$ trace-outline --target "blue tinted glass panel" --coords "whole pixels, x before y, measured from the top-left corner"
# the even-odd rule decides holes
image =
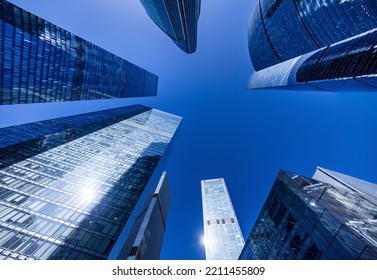
[[[251,60],[255,70],[257,71],[259,70],[281,62],[281,61],[272,48],[271,44],[268,40],[263,22],[262,22],[260,6],[259,1],[249,21],[248,32],[248,40],[249,52]]]
[[[301,17],[308,29],[310,33],[315,39],[316,42],[322,47],[367,31],[377,27],[377,6],[375,0],[357,0],[351,1],[323,0],[319,1],[301,0],[294,0],[298,8]]]
[[[308,33],[297,12],[294,1],[272,0],[261,1],[262,5],[262,12],[267,33],[274,48],[282,61],[289,59],[308,52],[317,49],[318,47]]]
[[[100,99],[156,95],[156,87],[150,86],[145,89],[144,85],[146,73],[156,80],[156,76],[101,48],[57,26],[15,6],[7,1],[0,1],[0,21],[1,25],[0,38],[1,86],[3,90],[0,100],[0,104],[11,104]],[[127,77],[129,66],[133,69],[131,75]]]

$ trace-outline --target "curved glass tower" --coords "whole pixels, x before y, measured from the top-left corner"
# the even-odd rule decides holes
[[[195,52],[197,44],[197,36],[198,20],[200,13],[201,0],[139,0],[150,17],[163,32],[169,36],[178,47],[188,54]]]
[[[362,0],[348,1],[332,0],[310,1],[288,0],[259,0],[249,22],[248,37],[250,58],[256,71],[252,76],[248,85],[249,89],[272,87],[285,87],[298,88],[320,89],[332,91],[353,90],[357,89],[375,91],[377,70],[375,51],[377,42],[375,34],[377,26],[377,6],[375,0]],[[323,76],[314,73],[320,73],[326,68]],[[341,85],[347,79],[347,86]],[[301,68],[298,74],[297,68]]]

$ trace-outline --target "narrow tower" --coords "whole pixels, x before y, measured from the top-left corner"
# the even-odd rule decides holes
[[[223,178],[218,179],[204,180],[201,181],[202,202],[203,208],[204,238],[206,257],[207,260],[236,260],[238,257],[244,245],[244,240],[238,222],[225,182]]]

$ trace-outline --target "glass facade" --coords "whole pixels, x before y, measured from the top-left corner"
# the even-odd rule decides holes
[[[309,58],[301,65],[297,72],[297,82],[304,82],[326,80],[331,80],[343,78],[354,78],[366,76],[377,76],[377,28],[372,31],[366,33],[361,36],[357,36],[345,41],[331,45],[328,47],[319,51]]]
[[[354,190],[367,199],[370,200],[377,205],[377,184],[369,182],[343,174],[330,170],[321,167],[317,167],[317,169],[313,176],[313,180],[314,179],[327,183],[331,185],[336,186],[346,187]]]
[[[139,0],[150,17],[163,32],[169,36],[178,47],[187,53],[191,53],[195,52],[197,44],[197,37],[198,21],[200,13],[201,0]]]
[[[136,105],[4,128],[0,130],[0,259],[108,259],[127,258],[133,245],[135,224],[142,211],[149,202],[163,170],[163,166],[172,140],[182,118],[140,105]]]
[[[161,177],[151,200],[149,204],[138,218],[137,220],[142,221],[140,226],[138,227],[138,232],[134,242],[128,260],[154,260],[159,259],[161,248],[166,227],[166,223],[170,201],[170,189],[166,172],[164,172]]]
[[[339,90],[346,91],[377,91],[376,81],[377,73],[377,28],[372,30],[306,54],[277,64],[253,73],[248,86],[250,88],[280,87],[289,86],[305,85],[318,88],[329,91],[335,91]]]
[[[206,260],[236,260],[238,257],[244,245],[244,239],[240,229],[236,215],[225,183],[224,179],[220,178],[221,179],[203,180],[201,182],[202,201],[203,211],[204,233],[204,241],[206,256]]]
[[[0,104],[13,104],[84,100],[149,96],[156,96],[158,77],[151,73],[97,46],[45,20],[22,9],[4,0],[0,0],[0,89]]]
[[[249,22],[249,53],[256,72],[250,79],[248,87],[252,89],[256,88],[275,87],[336,91],[355,90],[376,91],[375,47],[377,43],[375,33],[377,26],[377,6],[374,0],[356,0],[352,1],[330,0],[313,1],[291,0],[259,0]],[[293,59],[298,60],[302,56],[312,53],[314,51],[318,51],[299,68],[297,78],[292,81],[282,82],[287,74],[285,68],[287,62]],[[269,78],[273,82],[265,83]]]
[[[240,259],[373,259],[377,259],[377,232],[376,228],[377,222],[377,204],[367,196],[343,184],[334,185],[281,170],[278,176],[241,253]],[[363,189],[362,184],[358,188]]]
[[[248,38],[249,54],[255,71],[257,71],[281,62],[280,57],[276,53],[276,51],[270,40],[269,36],[267,36],[263,18],[261,15],[261,8],[259,0],[257,5],[249,21],[248,26]]]
[[[375,0],[355,0],[351,1],[337,0],[322,0],[318,1],[300,0],[293,0],[298,10],[298,15],[318,46],[323,47],[367,31],[377,27],[377,6]]]
[[[270,38],[271,44],[274,48],[278,57],[283,61],[295,57],[300,54],[308,52],[318,48],[317,46],[310,36],[297,15],[297,11],[295,6],[295,2],[291,0],[262,0],[261,3],[261,13],[263,16],[263,20],[266,30],[266,35]],[[290,22],[286,22],[288,18]]]

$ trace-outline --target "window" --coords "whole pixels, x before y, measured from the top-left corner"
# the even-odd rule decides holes
[[[322,255],[322,253],[318,248],[314,242],[313,242],[309,249],[307,251],[303,258],[305,260],[315,260],[320,259],[320,258]]]
[[[289,214],[286,225],[285,226],[285,230],[286,228],[288,235],[292,230],[293,228],[296,223],[296,221],[292,215],[290,214]]]
[[[297,234],[295,234],[295,235],[290,243],[291,250],[290,250],[293,256],[296,257],[297,257],[298,253],[301,248],[303,243],[301,237]]]
[[[132,256],[136,256],[137,253],[139,248],[138,246],[133,246],[129,255]]]

